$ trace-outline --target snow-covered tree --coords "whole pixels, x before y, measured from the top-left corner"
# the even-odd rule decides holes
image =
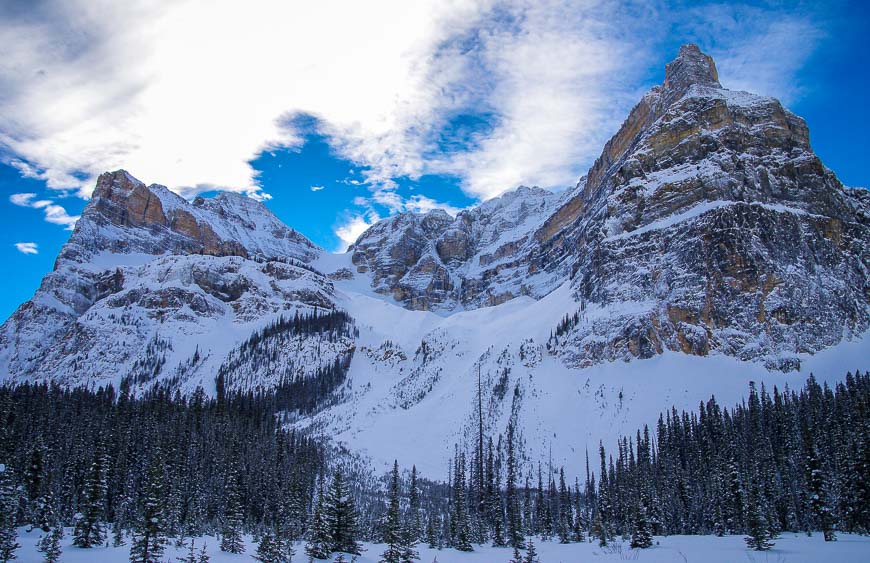
[[[330,528],[327,522],[325,512],[325,496],[323,478],[322,476],[318,481],[317,497],[316,498],[310,527],[307,534],[307,542],[305,548],[305,552],[311,559],[327,559],[333,551],[332,548],[334,544]]]
[[[243,553],[245,548],[242,536],[242,530],[244,519],[241,501],[239,468],[234,462],[229,470],[225,487],[226,495],[226,503],[222,520],[220,549],[225,552],[237,554]]]
[[[399,473],[397,461],[394,461],[394,466],[390,476],[390,482],[388,491],[387,506],[387,511],[384,519],[382,539],[383,543],[386,544],[386,549],[381,556],[381,563],[400,563],[402,554],[401,552],[402,534],[400,516],[399,493]]]
[[[10,469],[4,464],[0,463],[0,562],[5,563],[16,558],[15,553],[20,546],[17,542],[17,526],[18,496]]]
[[[338,551],[357,555],[361,553],[361,546],[357,539],[359,533],[356,508],[348,486],[340,469],[336,469],[324,505],[324,514],[326,523],[329,530],[332,543],[332,551]]]
[[[164,552],[166,541],[165,532],[163,526],[164,511],[163,502],[165,475],[158,455],[151,462],[144,494],[141,504],[139,518],[134,533],[130,553],[130,563],[161,563]]]
[[[37,550],[43,554],[43,561],[46,563],[57,563],[62,553],[61,541],[63,537],[63,530],[61,526],[57,526],[43,535],[38,542],[37,546]]]
[[[643,549],[653,546],[653,540],[647,513],[646,502],[640,501],[636,511],[634,525],[631,538],[630,546],[633,550],[638,548]]]
[[[106,459],[99,447],[85,479],[83,500],[76,518],[73,534],[73,544],[78,547],[87,548],[101,545],[105,541],[106,535],[104,524],[107,484],[106,480],[107,464]]]

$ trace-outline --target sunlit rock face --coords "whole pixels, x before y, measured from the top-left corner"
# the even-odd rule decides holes
[[[701,355],[716,351],[746,359],[761,359],[774,369],[794,369],[797,354],[821,350],[868,328],[868,255],[868,198],[865,190],[846,189],[812,152],[807,124],[772,98],[722,89],[713,59],[693,45],[686,45],[666,68],[666,81],[644,95],[584,178],[574,188],[556,196],[525,187],[460,214],[451,221],[442,213],[426,215],[405,214],[374,226],[360,237],[353,250],[358,271],[370,273],[373,287],[412,309],[454,310],[495,305],[525,294],[539,299],[569,278],[580,308],[588,306],[600,312],[581,315],[584,320],[552,346],[571,366],[650,356],[669,350]]]
[[[37,291],[0,328],[0,379],[49,379],[69,384],[95,384],[133,376],[145,382],[166,378],[186,390],[211,381],[230,356],[248,386],[271,385],[283,378],[310,375],[323,363],[347,357],[357,344],[347,335],[331,341],[288,337],[251,364],[238,346],[278,317],[348,307],[363,286],[390,305],[445,315],[509,303],[538,303],[559,288],[568,297],[556,313],[569,317],[547,341],[533,344],[569,368],[654,356],[669,350],[691,355],[724,354],[789,372],[802,358],[866,331],[870,325],[870,201],[867,190],[845,188],[812,151],[806,124],[774,99],[721,88],[713,59],[688,44],[667,67],[664,82],[643,96],[583,179],[560,194],[524,186],[452,216],[440,210],[396,215],[371,226],[332,269],[320,272],[324,252],[250,198],[230,193],[187,201],[160,185],[146,185],[122,170],[102,175],[71,237]],[[414,397],[433,386],[441,371],[418,373]]]

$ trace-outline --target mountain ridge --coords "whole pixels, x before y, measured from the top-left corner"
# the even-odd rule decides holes
[[[666,68],[665,80],[642,97],[584,177],[562,194],[523,186],[451,217],[443,211],[398,214],[370,226],[343,255],[330,255],[281,222],[260,202],[230,193],[188,202],[160,185],[147,186],[122,170],[102,175],[78,225],[37,292],[0,327],[0,379],[54,381],[69,386],[132,382],[140,391],[161,384],[189,393],[200,387],[213,394],[216,373],[232,374],[232,390],[266,392],[319,377],[327,368],[341,371],[338,385],[304,414],[294,413],[289,424],[366,452],[379,462],[390,454],[380,441],[403,445],[414,464],[445,458],[443,449],[467,439],[474,427],[476,376],[482,377],[488,432],[498,434],[513,420],[528,456],[540,458],[552,443],[561,457],[624,427],[632,430],[670,401],[686,408],[720,390],[730,402],[746,383],[727,374],[740,370],[753,379],[787,382],[790,374],[834,366],[866,349],[870,315],[870,194],[844,187],[811,150],[807,124],[772,98],[722,89],[714,61],[695,46],[685,46]],[[328,312],[347,314],[353,329],[307,333],[287,331],[285,319]],[[714,373],[693,381],[672,375],[671,370]],[[652,388],[646,374],[659,378],[661,388]]]

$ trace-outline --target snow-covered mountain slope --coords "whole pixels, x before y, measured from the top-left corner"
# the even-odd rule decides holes
[[[548,350],[551,332],[565,314],[576,306],[570,280],[539,301],[526,296],[497,305],[444,316],[434,312],[409,310],[367,288],[365,275],[358,273],[354,279],[336,281],[336,303],[354,317],[359,330],[358,347],[342,392],[342,402],[294,424],[298,427],[328,436],[371,460],[378,469],[388,470],[396,457],[404,467],[415,463],[424,475],[443,479],[455,443],[471,447],[477,435],[477,401],[478,369],[481,377],[485,432],[497,441],[514,417],[527,458],[580,468],[587,447],[594,457],[600,439],[611,445],[621,435],[655,423],[660,413],[673,407],[691,410],[714,394],[721,405],[739,403],[752,380],[759,384],[799,387],[812,372],[822,381],[840,381],[848,371],[864,367],[870,346],[870,334],[811,355],[800,354],[801,370],[787,374],[769,370],[760,362],[744,361],[718,353],[704,357],[669,351],[649,359],[600,363],[585,367],[567,366],[560,354]],[[348,256],[324,256],[314,264],[326,271],[347,268]],[[590,317],[612,315],[612,310],[586,310]]]
[[[546,228],[537,235],[550,247],[548,261],[567,259],[572,263],[572,287],[582,305],[604,308],[610,313],[593,318],[581,312],[578,325],[569,327],[556,346],[567,363],[580,366],[607,360],[650,357],[669,349],[702,356],[716,351],[744,359],[760,359],[773,369],[796,369],[800,354],[819,351],[867,330],[870,325],[870,202],[867,192],[846,189],[811,151],[806,124],[774,99],[721,89],[713,61],[693,46],[686,46],[667,68],[664,85],[652,89],[635,108],[589,172],[585,187],[568,206],[581,210],[572,225],[550,236]]]
[[[117,383],[126,376],[141,384],[172,377],[182,388],[213,387],[214,376],[232,348],[281,315],[332,309],[332,281],[305,264],[323,252],[302,236],[284,225],[258,201],[224,193],[211,200],[198,198],[191,204],[159,185],[146,186],[123,171],[101,175],[92,198],[56,262],[54,271],[46,276],[33,298],[21,306],[0,328],[0,372],[5,378],[61,381],[68,385]],[[350,341],[319,347],[312,343],[326,365],[353,346]],[[314,374],[316,362],[296,362],[301,374]],[[296,351],[301,358],[306,345]]]
[[[537,188],[521,187],[471,209],[462,211],[453,219],[440,209],[424,214],[409,212],[381,221],[366,231],[350,249],[357,272],[370,272],[374,290],[394,298],[410,309],[449,312],[497,304],[521,295],[541,297],[559,285],[559,275],[538,275],[523,258],[534,243],[532,235],[552,213],[560,200],[557,194]]]
[[[578,186],[559,197],[524,188],[451,218],[439,211],[426,215],[404,214],[373,226],[353,246],[353,261],[359,272],[371,274],[373,288],[414,310],[455,311],[496,304],[524,295],[540,299],[569,278],[577,303],[550,346],[568,365],[580,366],[619,359],[648,358],[668,350],[697,355],[719,352],[744,359],[760,359],[773,369],[796,370],[800,354],[816,352],[867,331],[870,324],[870,198],[866,190],[845,188],[812,151],[806,123],[772,98],[722,89],[713,60],[689,44],[667,68],[665,82],[646,93]]]
[[[328,254],[282,223],[259,202],[230,194],[188,202],[157,185],[146,186],[123,171],[102,175],[78,226],[34,296],[0,327],[0,380],[51,380],[70,385],[128,381],[142,389],[158,381],[187,392],[201,386],[211,393],[217,374],[230,389],[294,393],[288,382],[329,377],[328,398],[286,418],[296,427],[320,433],[384,466],[397,457],[404,467],[416,462],[426,476],[443,478],[454,443],[468,443],[476,431],[478,372],[487,435],[497,439],[512,418],[517,424],[525,456],[576,466],[586,449],[655,421],[663,408],[693,409],[713,394],[725,406],[741,399],[749,381],[798,386],[810,372],[832,381],[866,365],[870,350],[870,194],[844,187],[811,151],[806,124],[771,98],[722,89],[712,59],[688,45],[666,69],[666,80],[643,97],[585,177],[561,194],[523,187],[451,217],[443,211],[399,215],[374,224],[345,255]],[[301,330],[296,313],[338,316],[338,328]]]

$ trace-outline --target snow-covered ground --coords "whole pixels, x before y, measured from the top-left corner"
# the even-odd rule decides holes
[[[296,425],[330,437],[370,460],[375,471],[387,472],[396,458],[403,469],[415,464],[423,476],[445,481],[454,444],[473,441],[476,430],[477,373],[480,368],[483,387],[486,432],[495,438],[506,430],[510,415],[516,414],[529,467],[539,460],[565,466],[570,481],[585,470],[585,450],[589,450],[594,462],[600,440],[610,449],[620,436],[632,435],[646,423],[653,432],[660,413],[674,408],[694,411],[713,394],[721,406],[730,408],[747,397],[749,382],[799,390],[812,372],[820,381],[832,384],[844,380],[847,370],[865,369],[870,345],[870,333],[812,355],[802,354],[799,372],[768,371],[762,363],[742,361],[716,352],[706,357],[669,352],[644,360],[610,362],[574,369],[546,350],[547,339],[562,318],[578,309],[568,282],[539,300],[523,296],[496,306],[458,312],[450,315],[404,309],[390,297],[373,292],[366,276],[358,274],[335,282],[336,303],[355,319],[359,330],[358,348],[349,373],[343,401]],[[587,306],[581,323],[610,315],[642,311],[654,306],[654,301],[621,303],[605,309]],[[323,254],[312,264],[327,273],[353,267],[349,255]],[[495,391],[501,382],[504,391],[500,397]]]
[[[774,548],[767,552],[755,552],[747,549],[742,536],[717,537],[711,536],[672,536],[655,538],[657,545],[647,550],[631,550],[626,541],[607,548],[600,548],[596,543],[574,544],[560,544],[552,542],[539,542],[535,543],[541,563],[564,563],[622,561],[639,561],[649,563],[819,563],[825,561],[840,563],[864,563],[870,560],[870,537],[840,534],[837,542],[825,543],[820,533],[810,537],[794,534],[785,534],[776,540]],[[451,549],[435,550],[420,545],[420,563],[506,563],[511,560],[512,551],[505,548],[479,547],[472,553],[463,553]],[[129,561],[129,545],[116,548],[81,549],[71,546],[71,537],[68,533],[64,539],[61,561],[65,563],[88,563],[96,561],[108,563],[124,563]],[[252,561],[257,547],[248,536],[246,554],[236,555],[220,552],[217,538],[207,537],[196,541],[197,551],[204,540],[212,563]],[[42,556],[35,548],[40,532],[27,533],[21,528],[18,542],[23,546],[18,552],[18,562],[27,563],[42,561]],[[366,543],[363,555],[357,559],[357,563],[376,563],[386,546]],[[174,561],[186,552],[171,545],[163,556],[166,561]],[[307,561],[302,544],[297,544],[293,561]]]

